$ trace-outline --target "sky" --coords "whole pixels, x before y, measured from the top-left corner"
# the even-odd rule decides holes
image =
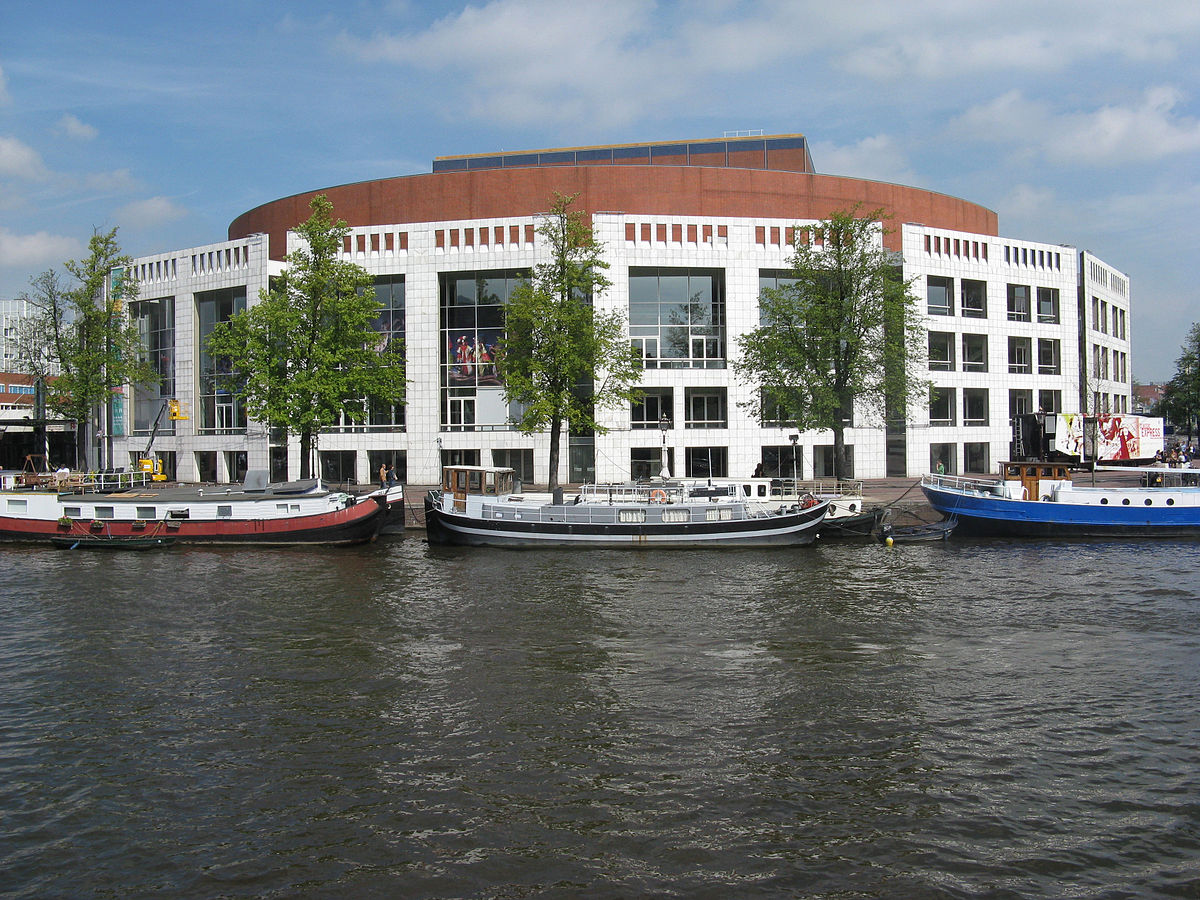
[[[37,273],[84,255],[92,230],[116,227],[124,251],[136,256],[221,241],[236,216],[269,200],[338,184],[429,172],[434,156],[567,146],[718,137],[736,131],[807,135],[817,172],[901,183],[961,197],[997,211],[1001,236],[1086,248],[1131,277],[1132,375],[1140,383],[1169,379],[1187,329],[1200,318],[1194,274],[1200,187],[1200,1],[1148,0],[1132,3],[1057,0],[815,0],[694,0],[690,2],[527,0],[480,2],[179,0],[175,3],[5,0],[0,6],[0,299],[20,296]]]

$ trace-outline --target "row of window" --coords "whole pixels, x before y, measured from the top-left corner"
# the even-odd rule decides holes
[[[1061,270],[1061,253],[1057,252],[1005,245],[1004,250],[1004,261],[1009,264]]]
[[[931,275],[926,277],[927,309],[930,316],[955,316],[954,278]],[[961,316],[969,318],[988,318],[987,282],[978,280],[962,278],[960,282],[959,309]],[[1007,320],[1032,322],[1031,305],[1031,289],[1029,285],[1007,284]],[[1060,322],[1060,292],[1058,288],[1038,287],[1036,291],[1037,305],[1037,321],[1042,324],[1056,324]]]
[[[939,387],[931,389],[929,405],[930,426],[953,426],[957,424],[956,414],[960,412],[962,425],[970,427],[988,426],[990,422],[989,400],[989,390],[985,388],[965,388],[961,389]],[[1033,391],[1029,389],[1011,389],[1009,393],[1009,417],[1036,411],[1033,405]],[[1061,390],[1040,390],[1038,394],[1038,408],[1047,413],[1056,413],[1062,410]],[[961,393],[961,408],[956,402]]]
[[[956,371],[956,334],[948,332],[928,332],[928,358],[930,371]],[[965,372],[985,372],[989,371],[988,354],[988,336],[984,334],[965,334],[961,336],[961,370]],[[1008,349],[1008,373],[1013,374],[1033,374],[1032,358],[1033,338],[1010,335],[1007,339]],[[1037,375],[1061,375],[1061,342],[1057,339],[1037,339]]]
[[[1092,320],[1094,329],[1122,340],[1126,339],[1126,311],[1115,305],[1111,305],[1111,331],[1109,325],[1110,321],[1109,304],[1093,295],[1092,300]]]
[[[1093,345],[1093,377],[1108,380],[1112,380],[1124,382],[1127,380],[1127,353],[1097,345]]]
[[[1090,261],[1089,266],[1090,279],[1097,284],[1122,296],[1127,296],[1127,280],[1110,271],[1095,261]]]
[[[492,245],[499,247],[505,246],[506,227],[498,225],[494,227],[435,229],[435,248],[439,250],[464,248],[485,247]],[[511,247],[533,246],[535,238],[535,225],[526,223],[523,227],[519,225],[511,225],[507,227],[507,245]],[[407,249],[407,235],[401,232],[402,249]]]
[[[727,401],[727,392],[725,388],[684,388],[684,428],[728,428]],[[665,426],[671,428],[677,420],[675,413],[673,388],[643,388],[640,398],[632,402],[631,417],[631,428],[636,429],[655,429]]]
[[[398,250],[403,252],[408,250],[408,232],[374,232],[343,236],[342,252],[346,257],[354,254],[365,255],[368,251],[368,242],[371,254],[388,253],[394,253]],[[453,230],[452,234],[457,242],[457,230]]]
[[[707,224],[657,223],[656,224],[627,222],[625,226],[625,241],[630,244],[668,244],[668,233],[670,242],[681,245],[685,242],[692,245],[714,243],[714,233],[717,243],[728,243],[728,226]]]
[[[938,236],[933,236],[926,234],[924,240],[925,252],[930,255],[940,255],[971,258],[984,261],[988,261],[988,243],[971,240]]]

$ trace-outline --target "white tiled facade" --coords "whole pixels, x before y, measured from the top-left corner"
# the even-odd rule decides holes
[[[910,409],[904,434],[887,437],[882,424],[857,416],[847,433],[856,477],[917,476],[943,459],[950,471],[990,470],[1009,453],[1010,411],[1034,411],[1053,402],[1065,413],[1081,409],[1081,353],[1108,361],[1088,390],[1105,397],[1110,410],[1129,409],[1129,286],[1127,277],[1091,256],[1068,247],[907,225],[902,227],[904,272],[920,302],[929,331],[954,348],[952,360],[939,359],[927,375],[942,399],[953,390],[951,413],[931,422],[930,409]],[[544,483],[548,474],[548,434],[524,435],[508,425],[497,387],[479,387],[473,402],[475,423],[452,423],[446,410],[447,330],[441,299],[448,275],[526,270],[543,258],[531,216],[355,228],[343,255],[377,277],[403,277],[408,387],[402,425],[349,427],[320,435],[321,460],[337,455],[339,479],[371,482],[381,453],[404,460],[401,472],[413,484],[437,483],[445,460],[507,461],[506,451],[532,452],[532,479]],[[736,378],[731,364],[738,336],[757,326],[760,275],[787,269],[790,236],[803,222],[768,219],[679,217],[596,213],[592,224],[607,258],[612,286],[596,303],[629,314],[633,279],[695,271],[724,292],[724,331],[718,345],[692,345],[711,357],[695,368],[645,368],[642,388],[672,391],[667,438],[677,476],[698,460],[731,476],[749,476],[764,459],[764,447],[790,462],[789,428],[761,427],[743,408],[753,389]],[[265,428],[250,421],[245,429],[203,427],[200,415],[197,295],[207,291],[241,290],[251,306],[282,264],[271,260],[265,234],[136,260],[132,269],[141,286],[140,301],[173,298],[173,391],[188,418],[170,423],[156,437],[154,451],[168,454],[179,481],[232,480],[242,468],[272,468],[271,440]],[[609,430],[582,446],[568,472],[568,438],[564,434],[561,479],[619,481],[644,472],[646,458],[657,460],[664,433],[626,407],[604,414]],[[798,476],[829,477],[831,433],[800,434]],[[135,461],[145,447],[149,424],[133,422],[132,403],[121,407],[113,459]],[[1027,318],[1010,313],[1010,285],[1028,288]],[[949,284],[950,307],[929,313],[931,277],[935,296]],[[299,474],[298,446],[294,438],[287,447],[287,477]],[[281,450],[276,450],[272,475],[280,478]],[[973,295],[963,310],[964,279]],[[985,308],[977,309],[981,282]]]

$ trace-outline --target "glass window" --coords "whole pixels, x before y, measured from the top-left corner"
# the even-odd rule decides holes
[[[1028,337],[1008,337],[1008,371],[1013,374],[1029,374],[1032,370],[1032,339]]]
[[[963,353],[962,358],[962,367],[964,371],[986,372],[988,368],[987,361],[987,336],[980,334],[962,334]]]
[[[960,283],[961,287],[961,315],[967,317],[987,318],[987,282],[963,278]]]
[[[1038,323],[1058,323],[1060,319],[1059,303],[1060,291],[1056,288],[1037,287],[1038,311]]]
[[[957,462],[956,445],[948,443],[935,443],[930,445],[930,471],[951,474],[957,472]]]
[[[640,397],[632,402],[631,417],[631,427],[635,429],[657,429],[664,413],[670,422],[674,422],[673,388],[642,388]]]
[[[953,279],[945,277],[927,275],[927,306],[929,315],[940,315],[949,316],[954,314],[953,305]]]
[[[690,447],[685,449],[685,476],[693,478],[728,477],[727,447]]]
[[[648,480],[659,475],[662,469],[662,446],[657,447],[650,447],[632,448],[630,470],[631,478],[636,481]],[[675,465],[674,448],[667,447],[667,467],[669,472],[675,473]]]
[[[148,385],[133,385],[133,432],[148,434],[167,400],[175,397],[175,378],[174,297],[165,297],[131,303],[129,308],[131,321],[138,331],[141,349],[141,358],[155,373],[157,381]],[[164,415],[159,422],[159,434],[175,434],[175,421]]]
[[[195,293],[198,328],[197,333],[199,344],[199,395],[200,413],[197,427],[201,433],[220,434],[245,431],[246,419],[242,398],[234,393],[232,381],[235,377],[228,359],[211,357],[207,349],[207,340],[217,326],[246,309],[246,287]]]
[[[929,370],[934,371],[952,371],[955,367],[955,341],[952,333],[930,331],[928,336],[929,350]]]
[[[987,473],[990,469],[989,454],[989,444],[984,442],[969,442],[963,444],[964,456],[964,467],[966,472],[977,473]]]
[[[1030,389],[1013,389],[1009,391],[1009,415],[1010,419],[1020,415],[1034,412],[1033,405],[1033,391]]]
[[[1013,321],[1031,321],[1030,300],[1030,289],[1028,285],[1007,284],[1007,302],[1008,320]]]
[[[1061,373],[1060,342],[1056,339],[1038,339],[1038,353],[1039,359],[1038,368],[1039,374],[1057,375]]]
[[[503,335],[504,306],[515,287],[528,277],[525,270],[446,272],[440,276],[441,315],[440,377],[442,401],[442,425],[455,430],[475,429],[477,412],[487,417],[486,425],[506,425],[508,416],[507,410],[492,397],[503,387],[496,364],[496,353]],[[404,315],[395,316],[396,304],[404,305],[403,286],[394,284],[389,285],[391,318],[389,335],[394,335],[398,323],[400,329],[404,328]],[[490,390],[481,410],[479,403],[480,389]]]
[[[988,407],[988,389],[970,388],[964,388],[962,392],[963,396],[963,426],[985,426],[989,424]]]
[[[727,428],[726,399],[726,388],[685,388],[686,428]]]
[[[929,406],[931,426],[953,426],[955,422],[955,388],[931,388]]]
[[[629,270],[630,334],[632,344],[641,356],[644,368],[725,368],[726,336],[724,271],[717,269],[634,268]]]
[[[1058,413],[1062,412],[1061,390],[1040,390],[1038,395],[1039,408],[1046,413]]]

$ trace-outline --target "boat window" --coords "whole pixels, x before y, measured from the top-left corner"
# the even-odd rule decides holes
[[[641,523],[646,521],[646,512],[642,509],[622,509],[618,511],[618,521],[622,523]]]
[[[1012,478],[1019,478],[1021,473],[1020,466],[1008,466],[1007,469],[1007,477]]]
[[[217,518],[232,518],[232,505],[218,505],[217,510]]]
[[[74,506],[66,506],[63,511],[65,516],[73,518],[78,518],[82,517],[82,508]]]
[[[1037,467],[1031,467],[1033,466],[1027,468],[1025,472],[1026,476],[1031,477],[1036,477],[1037,473]]]
[[[727,521],[732,519],[732,509],[727,508],[711,508],[706,510],[706,521]]]
[[[186,519],[190,518],[190,510],[186,508],[174,508],[168,510],[167,517],[170,519]]]
[[[277,503],[275,507],[278,513],[286,514],[288,511],[288,503]]]
[[[95,513],[94,518],[101,519],[111,519],[115,518],[115,514],[114,507],[110,506],[97,506],[95,509]]]
[[[482,473],[475,471],[467,473],[469,476],[469,489],[475,492],[480,492],[482,488]]]
[[[138,506],[136,509],[136,517],[139,519],[147,520],[156,518],[156,508],[152,506]]]
[[[689,509],[664,509],[662,513],[662,521],[665,523],[685,523],[690,521],[691,513]]]
[[[1054,477],[1055,473],[1053,469],[1049,467],[1043,467],[1041,471],[1041,476],[1049,478],[1050,477]]]
[[[23,512],[27,511],[27,500],[21,499],[9,499],[7,502],[7,510],[10,512]]]

